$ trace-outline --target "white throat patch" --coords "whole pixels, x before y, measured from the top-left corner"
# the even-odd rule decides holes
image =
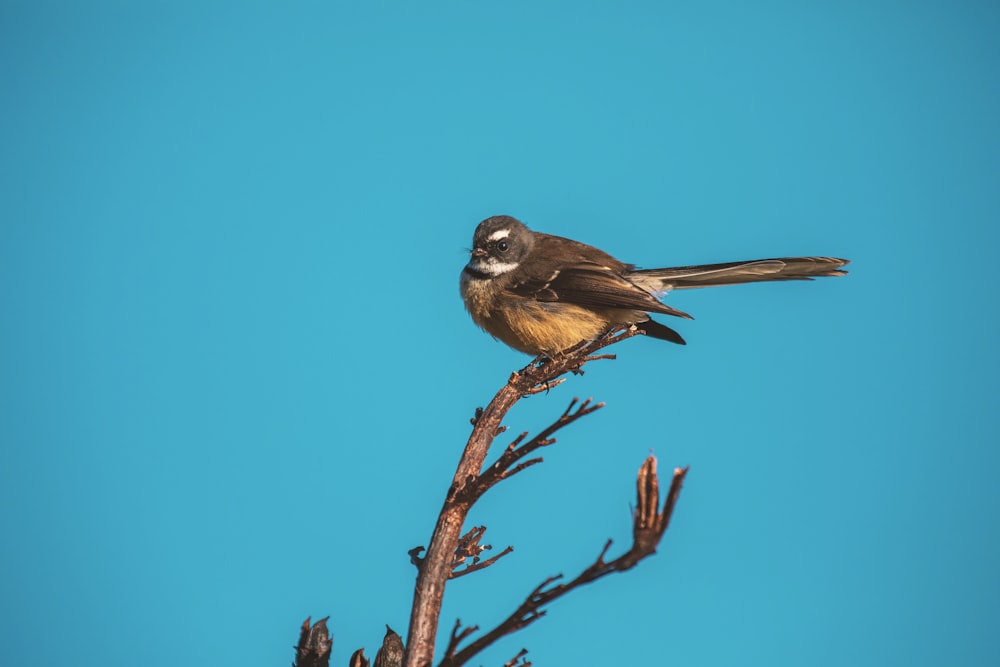
[[[516,262],[502,262],[492,257],[471,260],[468,265],[473,271],[495,277],[511,271],[517,268],[519,264]]]

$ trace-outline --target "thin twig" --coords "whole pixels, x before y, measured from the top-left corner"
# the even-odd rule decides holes
[[[513,552],[514,550],[513,546],[509,546],[496,555],[485,560],[472,563],[461,570],[456,570],[452,572],[451,577],[452,579],[461,577],[476,571],[486,568],[493,564],[501,558]]]
[[[450,634],[449,642],[445,652],[445,659],[453,657],[459,643],[465,638],[479,629],[478,626],[474,625],[461,629],[461,620],[457,618],[455,624]]]
[[[505,663],[503,667],[531,667],[532,663],[528,661],[518,662],[520,660],[528,653],[527,649],[522,648],[512,659]]]
[[[574,397],[563,414],[552,424],[526,443],[523,443],[526,433],[520,434],[484,472],[464,487],[463,493],[469,502],[474,502],[497,483],[542,460],[538,458],[517,466],[513,465],[539,448],[551,445],[557,441],[551,436],[569,424],[604,407],[604,403],[591,404],[591,399],[587,399],[576,408],[579,399]]]

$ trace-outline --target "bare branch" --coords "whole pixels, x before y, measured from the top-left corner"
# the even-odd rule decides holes
[[[445,652],[445,659],[452,657],[457,649],[459,643],[468,636],[480,629],[475,625],[461,629],[461,620],[457,618],[455,624],[450,634],[449,642]]]
[[[483,473],[483,467],[489,448],[500,430],[502,421],[512,406],[523,397],[551,389],[569,372],[578,373],[588,361],[606,357],[594,353],[610,345],[643,333],[636,327],[621,326],[596,339],[583,342],[550,358],[539,357],[524,368],[513,374],[484,409],[477,409],[472,421],[473,428],[447,494],[425,556],[420,562],[412,607],[405,661],[406,667],[424,667],[432,662],[444,587],[452,572],[453,558],[463,524],[471,506],[491,484],[477,481]],[[532,448],[511,459],[509,463],[493,474],[498,477],[492,484],[504,477],[511,465],[533,450],[551,443],[549,437],[566,423],[558,421],[530,443]],[[566,424],[597,408],[581,408]],[[506,475],[514,474],[528,466],[521,466]],[[479,486],[477,490],[469,489],[470,485]],[[513,451],[520,449],[516,444]]]
[[[484,635],[442,662],[440,667],[458,667],[501,637],[517,631],[533,622],[545,614],[543,607],[573,590],[614,572],[622,572],[632,568],[643,559],[654,553],[668,525],[688,469],[676,467],[662,511],[658,511],[658,481],[656,477],[656,458],[650,455],[641,466],[637,478],[637,504],[633,520],[633,543],[628,551],[612,561],[604,561],[612,544],[611,539],[607,541],[595,561],[570,582],[548,587],[562,576],[550,577],[532,591],[521,605],[510,616]]]
[[[503,551],[492,557],[480,562],[475,562],[469,565],[464,569],[459,571],[453,571],[451,578],[458,578],[479,570],[481,570],[493,564],[501,558],[513,552],[514,548],[511,546],[507,546]]]
[[[527,433],[520,434],[495,461],[475,480],[464,488],[472,503],[500,481],[509,477],[536,463],[541,462],[541,458],[533,459],[513,467],[516,462],[538,449],[557,442],[551,436],[569,424],[604,407],[604,403],[591,404],[591,399],[587,399],[574,411],[579,399],[574,397],[563,414],[551,425],[526,443],[521,444]]]
[[[508,470],[503,476],[504,479],[508,478],[533,465],[543,462],[542,457],[537,457],[520,463],[516,466]],[[546,444],[554,443],[556,441],[553,440]]]
[[[542,461],[541,457],[526,459],[532,452],[556,442],[552,436],[561,428],[603,407],[604,403],[591,404],[590,398],[578,406],[575,397],[561,416],[547,428],[526,443],[527,432],[520,434],[484,472],[483,465],[494,439],[507,430],[502,421],[512,406],[523,397],[549,391],[565,381],[566,373],[581,374],[587,362],[616,358],[615,354],[595,354],[599,350],[645,332],[634,326],[619,326],[595,340],[585,341],[550,358],[540,356],[510,377],[485,408],[477,408],[470,422],[474,426],[453,478],[428,547],[417,546],[407,552],[418,571],[406,648],[400,636],[386,626],[386,634],[373,667],[402,667],[429,667],[433,656],[444,588],[449,577],[459,577],[489,566],[514,550],[511,546],[489,559],[480,560],[480,554],[491,546],[479,544],[486,528],[477,527],[460,537],[461,529],[472,505],[494,484]],[[457,620],[441,665],[459,666],[495,640],[527,626],[546,614],[543,606],[577,587],[612,572],[631,568],[640,560],[653,552],[667,527],[687,469],[676,469],[663,510],[657,514],[658,494],[655,460],[651,458],[640,472],[632,549],[609,564],[603,560],[610,546],[609,540],[595,562],[569,583],[552,586],[562,575],[546,578],[507,620],[459,652],[458,645],[479,629],[477,625],[463,629]],[[294,667],[328,667],[332,642],[324,618],[311,626],[309,617],[302,625]],[[524,648],[503,667],[531,667]],[[368,667],[369,662],[360,648],[351,655],[350,667]],[[472,561],[461,570],[456,569],[471,557]]]

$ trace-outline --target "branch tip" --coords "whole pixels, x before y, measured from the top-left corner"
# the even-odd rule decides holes
[[[532,663],[528,661],[519,662],[529,651],[523,647],[512,659],[505,663],[503,667],[531,667]]]

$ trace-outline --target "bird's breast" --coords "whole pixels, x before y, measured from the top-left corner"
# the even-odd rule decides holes
[[[604,314],[571,304],[542,302],[512,294],[504,289],[496,279],[482,279],[463,271],[461,282],[461,292],[466,307],[475,323],[491,335],[517,350],[534,355],[543,353],[552,355],[582,341],[596,337],[607,328],[610,319]]]

